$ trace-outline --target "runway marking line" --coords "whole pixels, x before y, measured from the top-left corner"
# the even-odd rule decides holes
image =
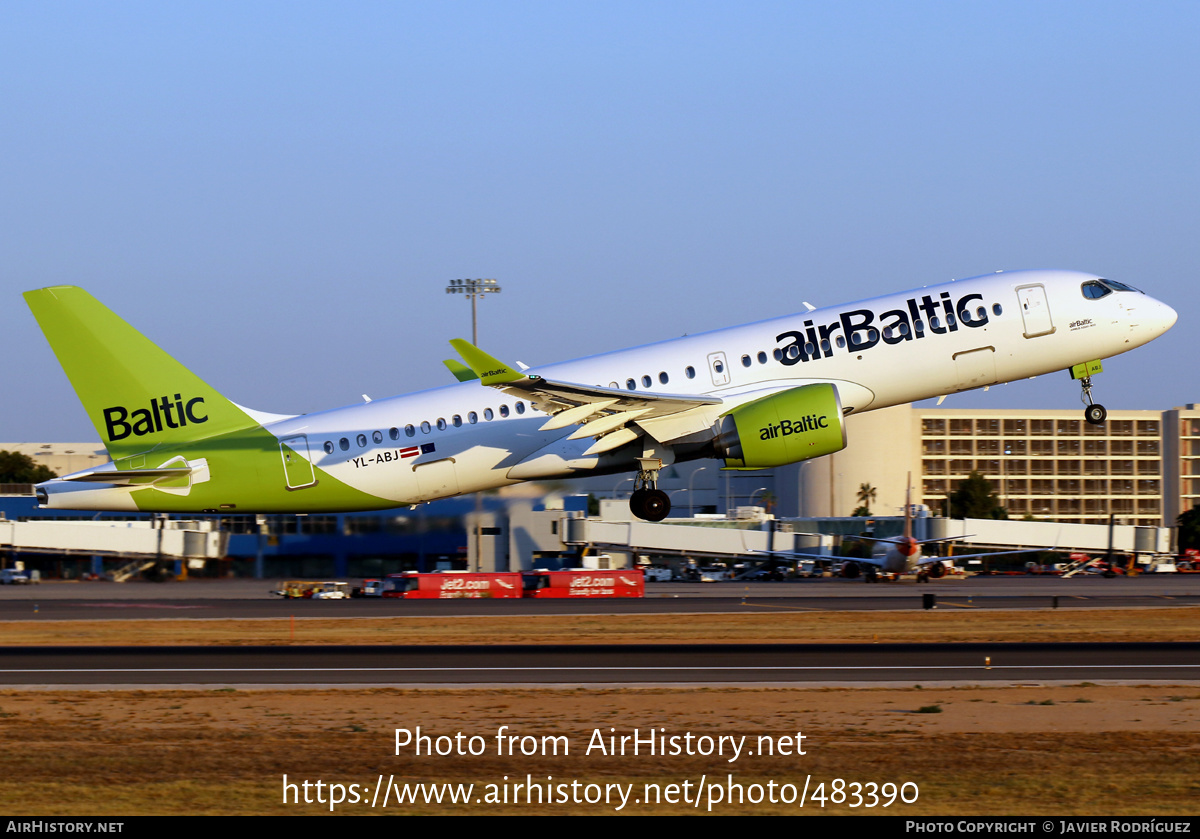
[[[967,665],[887,665],[876,666],[830,665],[720,666],[705,665],[683,666],[483,667],[475,668],[436,667],[294,668],[190,668],[46,669],[0,670],[0,674],[72,673],[85,674],[130,673],[331,673],[400,672],[497,672],[656,671],[719,671],[742,672],[767,671],[855,671],[927,670],[1000,670],[1081,669],[1198,669],[1200,664],[1117,664],[1047,665],[1028,664],[998,665],[971,664]]]

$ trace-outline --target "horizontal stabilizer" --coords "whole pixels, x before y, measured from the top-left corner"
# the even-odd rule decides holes
[[[185,478],[194,472],[191,467],[172,467],[168,468],[133,469],[123,470],[90,470],[72,474],[59,479],[64,481],[109,484],[117,486],[139,486],[149,484],[164,479],[178,479]]]

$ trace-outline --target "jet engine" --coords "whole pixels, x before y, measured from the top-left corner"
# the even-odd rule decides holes
[[[847,443],[840,399],[836,387],[830,383],[815,383],[794,388],[767,396],[739,406],[722,415],[714,425],[716,456],[723,459],[727,468],[748,470],[776,467],[832,453],[844,449]]]

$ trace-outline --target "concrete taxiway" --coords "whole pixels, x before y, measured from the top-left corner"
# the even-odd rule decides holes
[[[197,618],[354,617],[541,614],[602,614],[749,613],[767,611],[921,610],[925,594],[935,594],[937,609],[1055,609],[1200,606],[1200,575],[1149,575],[1130,578],[980,577],[938,580],[923,585],[907,581],[874,584],[835,578],[818,578],[784,582],[653,583],[646,586],[646,598],[605,600],[399,600],[359,599],[343,601],[284,600],[270,594],[279,581],[259,580],[203,580],[161,583],[49,582],[36,585],[0,587],[0,620],[92,620],[150,618]]]

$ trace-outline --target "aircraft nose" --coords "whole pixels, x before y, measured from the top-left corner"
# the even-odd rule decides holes
[[[1152,315],[1154,325],[1158,328],[1160,333],[1165,333],[1176,323],[1178,316],[1177,312],[1170,306],[1160,301],[1155,300],[1155,306]]]
[[[1157,337],[1175,325],[1176,320],[1180,319],[1180,314],[1161,300],[1155,300],[1151,297],[1152,302],[1150,310],[1145,313],[1144,323],[1150,327],[1152,336]]]

